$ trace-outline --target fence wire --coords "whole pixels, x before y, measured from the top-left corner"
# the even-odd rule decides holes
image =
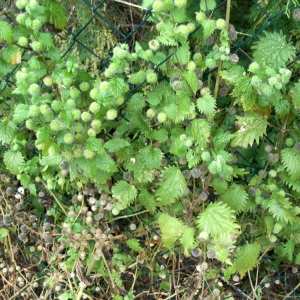
[[[80,3],[80,9],[85,11],[85,16],[89,11],[90,16],[82,25],[79,21],[68,33],[68,42],[62,58],[67,58],[77,46],[83,56],[97,61],[98,74],[102,73],[110,60],[112,52],[108,50],[106,54],[100,56],[92,45],[88,42],[86,34],[91,35],[94,26],[109,28],[118,42],[127,44],[133,49],[134,42],[148,34],[151,27],[147,22],[149,18],[153,17],[152,9],[141,9],[141,1],[133,3],[128,3],[121,1],[104,0],[100,1],[77,0],[76,4]],[[48,216],[31,195],[23,199],[23,206],[37,218],[30,230],[34,242],[41,245],[37,252],[31,253],[30,246],[26,246],[23,252],[16,250],[23,247],[23,243],[16,232],[10,230],[11,241],[15,255],[14,259],[19,263],[20,271],[25,270],[36,282],[43,282],[46,273],[51,271],[46,259],[42,261],[40,256],[45,250],[39,241],[40,235],[35,234],[43,224],[47,223],[53,229],[54,220],[52,215]],[[245,5],[261,12],[261,21],[257,27],[248,31],[239,32],[240,23],[235,24],[238,36],[236,40],[232,42],[231,51],[240,55],[251,61],[247,53],[254,41],[261,36],[264,31],[268,30],[280,32],[285,29],[279,27],[277,20],[286,15],[287,11],[294,8],[293,3],[277,11],[274,7],[270,10],[266,10],[261,4],[262,1],[244,1],[236,0],[237,6],[232,8],[231,16],[236,14],[235,19],[240,22],[243,14],[240,8]],[[297,268],[288,266],[276,267],[273,262],[277,257],[273,256],[263,256],[261,263],[261,268],[265,267],[272,274],[271,278],[257,284],[263,292],[265,299],[279,299],[276,293],[276,286],[283,285],[287,295],[285,299],[300,299],[300,289],[296,288],[299,278],[299,272]],[[129,272],[123,272],[122,279],[131,283],[134,279],[132,274],[137,271],[142,275],[135,285],[136,299],[155,299],[155,293],[151,296],[145,292],[150,291],[161,290],[161,282],[167,280],[173,274],[169,271],[165,280],[156,278],[151,282],[149,275],[150,271],[148,260],[143,263],[139,263]],[[176,269],[175,273],[183,277],[187,288],[181,295],[187,295],[189,290],[195,289],[194,282],[188,282],[190,277],[195,275],[195,268],[198,261],[192,258],[185,258],[176,247],[177,259],[181,261],[184,267]],[[236,299],[248,299],[248,295],[252,289],[246,290],[234,281],[227,282],[232,294],[222,299],[228,299],[232,297]],[[120,24],[117,19],[107,17],[111,8],[118,9],[122,11],[126,18],[131,14],[131,24]],[[0,96],[5,94],[5,88],[14,85],[13,74],[19,69],[17,64],[8,75],[3,77],[0,92]],[[145,238],[155,235],[159,237],[158,228],[153,227],[149,221],[141,215],[139,219],[149,231],[140,241],[145,244]],[[106,291],[107,283],[103,281],[98,281],[98,289],[90,293],[97,299],[106,299]],[[135,236],[128,228],[128,221],[124,220],[114,222],[113,227],[125,229],[127,236]],[[167,271],[171,263],[162,252],[155,259],[159,265],[164,266]],[[23,224],[26,218],[22,213],[22,207],[11,220],[12,224],[18,223]],[[120,253],[125,253],[134,260],[127,246],[116,240]],[[10,277],[3,274],[0,284],[0,291],[9,285]],[[224,11],[228,0],[219,3],[214,11]],[[5,174],[1,174],[1,182],[15,183],[15,178],[7,178]],[[40,193],[39,203],[44,205],[49,199]],[[5,258],[10,258],[7,252],[0,248],[0,257]],[[159,66],[167,62],[173,54],[170,54],[167,58],[154,65]],[[3,194],[0,200],[0,204],[5,207],[7,203]],[[111,260],[112,254],[107,250],[104,254],[107,260]],[[129,99],[141,87],[133,87]],[[300,53],[295,45],[296,53],[295,63],[298,60]],[[255,282],[256,273],[251,273],[252,281]],[[245,165],[251,168],[251,163],[245,159]],[[200,27],[199,25],[191,35],[196,34]],[[0,266],[3,272],[3,261],[0,261]],[[65,198],[64,202],[70,202],[72,199]],[[66,4],[71,10],[72,2]],[[63,228],[54,228],[59,233]],[[206,288],[210,288],[210,281],[208,281]],[[49,293],[49,299],[56,297]],[[167,299],[177,299],[175,295]],[[14,299],[20,299],[20,294]],[[181,274],[188,274],[186,278]],[[194,0],[195,4],[198,5],[198,1]],[[6,149],[2,146],[1,151]],[[58,198],[62,196],[57,193]],[[250,36],[249,31],[253,32]]]

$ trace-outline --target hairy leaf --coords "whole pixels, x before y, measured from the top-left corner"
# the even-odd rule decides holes
[[[286,148],[281,151],[281,159],[284,166],[291,178],[291,180],[299,180],[300,178],[300,152],[297,152],[295,148]]]
[[[235,270],[239,272],[242,276],[249,270],[252,270],[255,265],[258,264],[258,259],[261,248],[259,244],[253,243],[249,244],[246,244],[241,247],[237,254],[237,257],[235,262],[234,265]]]
[[[159,216],[158,221],[162,234],[162,240],[165,247],[170,248],[171,248],[174,244],[182,235],[185,229],[185,227],[182,221],[178,219],[167,214],[164,213]]]
[[[60,155],[54,155],[52,156],[43,156],[40,160],[40,164],[43,166],[48,166],[59,165],[59,164],[62,160],[62,156]]]
[[[176,57],[182,65],[186,65],[189,62],[190,58],[190,50],[188,46],[186,45],[179,47],[176,52]],[[175,56],[173,56],[174,59],[176,62],[175,57]]]
[[[62,29],[67,26],[67,21],[66,16],[63,9],[62,5],[58,1],[52,0],[43,0],[42,3],[48,8],[49,18],[49,22],[55,26],[55,28],[60,29]]]
[[[214,98],[210,95],[206,95],[197,99],[197,107],[200,112],[206,115],[209,122],[212,120],[215,114],[216,106],[216,102]]]
[[[237,123],[241,129],[234,133],[234,137],[231,143],[231,147],[240,147],[247,148],[250,143],[251,147],[255,140],[259,145],[259,138],[266,133],[267,125],[267,118],[256,113],[250,112],[242,116],[237,116]]]
[[[165,129],[161,128],[163,129],[156,130],[152,132],[151,137],[156,140],[158,141],[165,142],[167,141],[168,137],[168,133]]]
[[[296,82],[294,85],[294,86],[291,90],[292,99],[294,104],[296,108],[300,109],[300,82]]]
[[[97,138],[93,137],[89,137],[86,141],[84,145],[88,150],[95,151],[100,154],[104,154],[105,151],[104,148],[102,144]]]
[[[262,67],[267,66],[271,67],[275,69],[279,69],[280,67],[284,67],[288,61],[292,60],[295,56],[295,47],[289,43],[286,42],[286,39],[282,32],[278,33],[279,32],[268,32],[264,31],[265,37],[259,37],[259,41],[255,42],[251,49],[254,49],[253,55],[254,61],[258,62]]]
[[[244,210],[246,206],[248,198],[249,198],[248,194],[242,186],[234,183],[232,183],[230,187],[222,196],[222,201],[227,204],[234,210],[237,212],[240,212]]]
[[[209,11],[213,10],[216,6],[216,1],[214,0],[201,0],[200,3],[200,7],[202,11]]]
[[[126,83],[123,78],[118,78],[114,77],[110,79],[110,83],[109,84],[110,86],[114,97],[118,97],[123,94],[122,93],[127,84]]]
[[[143,248],[140,245],[139,239],[138,241],[136,238],[132,238],[127,241],[127,246],[131,249],[137,252],[144,252]]]
[[[21,152],[19,151],[18,151],[9,150],[4,153],[4,162],[8,170],[13,174],[19,174],[20,170],[24,163],[24,158]]]
[[[0,21],[0,41],[2,41],[10,43],[12,40],[12,29],[8,22],[4,21]]]
[[[184,73],[184,77],[194,94],[196,93],[198,86],[198,78],[195,72],[193,71],[187,71],[185,72]]]
[[[205,39],[211,36],[215,30],[216,26],[216,22],[215,20],[207,19],[202,22],[203,34],[203,38]]]
[[[108,141],[104,144],[104,148],[111,152],[115,152],[116,151],[124,148],[130,146],[130,143],[127,141],[123,139],[119,138],[115,138]]]
[[[109,156],[105,154],[100,154],[96,156],[95,161],[96,166],[101,170],[103,170],[107,172],[112,173],[117,172],[118,170],[117,166],[114,160]]]
[[[120,180],[122,181],[118,181],[112,188],[112,192],[113,196],[114,197],[122,202],[123,204],[128,205],[133,201],[134,201],[137,195],[137,189],[132,185],[123,180]]]
[[[139,193],[138,198],[140,203],[148,209],[151,213],[155,213],[156,211],[156,203],[154,195],[150,193],[145,189],[142,189]]]
[[[172,203],[177,199],[182,196],[183,196],[185,189],[186,191],[187,185],[185,179],[180,170],[174,166],[170,166],[162,172],[163,176],[163,180],[160,184],[160,186],[156,192],[156,195],[161,203],[164,205],[168,205]]]
[[[17,128],[15,124],[7,119],[5,119],[1,121],[0,126],[0,141],[3,143],[10,143],[15,136],[16,132],[17,132]]]
[[[202,148],[205,148],[209,141],[211,127],[208,122],[204,119],[194,119],[192,122],[192,136],[195,140],[198,146]]]
[[[29,105],[23,104],[18,104],[15,108],[13,115],[13,121],[16,123],[20,123],[26,120],[30,117],[29,109]]]
[[[143,163],[148,170],[160,168],[160,167],[162,164],[163,152],[159,149],[152,146],[148,146],[148,147],[143,148],[137,158],[138,160],[139,158],[140,157],[143,162]]]
[[[191,250],[193,250],[196,246],[197,245],[195,241],[194,234],[194,228],[186,227],[183,232],[181,239],[180,237],[180,242],[183,247],[184,251],[184,255],[188,257],[190,254]]]
[[[228,233],[234,234],[237,233],[240,226],[236,223],[234,211],[230,209],[227,205],[219,202],[215,202],[209,204],[205,210],[199,215],[197,221],[197,225],[201,231],[205,231],[213,237],[217,237],[223,234]]]

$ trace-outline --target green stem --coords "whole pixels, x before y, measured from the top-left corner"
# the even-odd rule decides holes
[[[117,217],[107,222],[107,223],[111,223],[117,220],[127,218],[134,217],[134,216],[148,212],[150,210],[145,210],[140,212],[139,212],[129,215]]]

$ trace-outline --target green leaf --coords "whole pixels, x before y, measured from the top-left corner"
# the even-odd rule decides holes
[[[266,117],[256,113],[250,112],[243,115],[245,116],[237,116],[237,120],[236,122],[240,128],[237,132],[234,133],[234,137],[231,142],[231,147],[240,147],[247,148],[250,143],[251,147],[254,141],[259,145],[259,138],[265,134],[266,132],[268,122]]]
[[[190,50],[188,45],[184,45],[180,47],[179,47],[176,52],[176,57],[178,60],[182,65],[186,65],[189,62],[190,58]],[[177,60],[174,61],[177,62]],[[175,60],[175,55],[174,58]],[[198,85],[198,82],[197,83]]]
[[[300,82],[296,82],[294,85],[294,86],[291,90],[292,99],[293,103],[297,109],[300,109]]]
[[[142,93],[135,93],[130,99],[127,103],[127,109],[130,111],[140,112],[146,106],[146,102],[144,98]]]
[[[176,241],[180,238],[183,233],[185,229],[185,227],[182,221],[178,219],[167,214],[164,213],[159,216],[158,221],[162,234],[162,240],[165,247],[170,248],[173,246]]]
[[[148,146],[148,147],[143,148],[137,158],[138,159],[140,157],[147,170],[158,169],[162,164],[163,152],[159,149],[152,146]]]
[[[187,185],[185,179],[180,170],[174,166],[169,166],[168,168],[163,171],[162,170],[163,179],[161,183],[160,182],[160,186],[156,192],[156,196],[157,196],[159,201],[164,205],[168,205],[172,203],[177,199],[182,196],[183,196],[185,189],[186,191]]]
[[[296,151],[297,150],[293,147],[294,148],[286,148],[281,151],[281,160],[283,164],[284,167],[290,176],[291,178],[291,180],[299,180],[300,178],[300,152]]]
[[[146,189],[142,189],[139,193],[138,198],[140,203],[148,209],[151,213],[155,213],[156,211],[156,202],[153,194],[150,194]]]
[[[198,78],[195,72],[193,71],[185,71],[184,73],[184,77],[188,84],[192,90],[194,94],[196,93],[198,86]]]
[[[197,151],[189,150],[186,155],[187,163],[188,161],[188,167],[191,169],[192,168],[199,163],[201,157],[200,156],[199,152]]]
[[[20,179],[21,183],[24,188],[27,188],[29,185],[31,181],[31,179],[29,175],[24,173],[22,175],[21,173]]]
[[[168,140],[168,133],[165,129],[161,128],[163,129],[156,130],[152,132],[151,137],[156,140],[158,141],[165,142]]]
[[[50,140],[52,132],[50,128],[50,126],[44,126],[37,130],[36,136],[37,134],[37,138],[39,142],[40,143],[46,143]]]
[[[31,32],[26,26],[22,25],[19,25],[13,28],[13,39],[16,40],[17,40],[21,37],[26,37],[26,38],[30,36]]]
[[[282,32],[278,33],[279,32],[268,32],[264,31],[265,36],[259,36],[259,41],[255,42],[251,49],[254,49],[253,56],[253,60],[260,64],[262,69],[263,66],[268,66],[274,69],[278,69],[281,67],[285,67],[287,62],[293,60],[295,56],[295,47],[291,43],[287,43],[285,37]]]
[[[77,297],[74,290],[69,290],[71,291],[65,292],[58,297],[59,300],[75,300]]]
[[[21,152],[19,151],[18,151],[9,150],[4,153],[4,162],[7,168],[12,174],[16,174],[16,175],[20,173],[20,169],[24,164],[24,158]]]
[[[271,216],[268,216],[264,217],[264,223],[266,230],[266,236],[269,237],[273,230],[275,221],[273,217]]]
[[[119,138],[115,138],[108,141],[104,144],[104,148],[108,150],[110,152],[114,152],[116,151],[124,148],[130,146],[130,143],[127,141],[123,139]]]
[[[180,239],[180,242],[183,247],[185,257],[186,256],[190,256],[190,254],[191,250],[195,248],[197,244],[195,241],[194,234],[194,228],[192,228],[188,227],[184,229],[182,236]]]
[[[12,29],[8,22],[4,21],[0,21],[0,41],[5,41],[3,42],[11,43],[12,39]]]
[[[172,17],[175,23],[179,23],[178,24],[187,22],[188,20],[187,14],[186,13],[184,9],[180,8],[176,8],[172,10]]]
[[[12,71],[13,65],[10,63],[6,61],[2,58],[0,56],[0,76],[3,76],[11,72]]]
[[[124,204],[128,205],[133,201],[134,201],[137,195],[137,189],[132,185],[123,180],[120,180],[122,181],[118,181],[112,188],[112,192],[113,196],[114,197],[119,200]]]
[[[60,155],[54,155],[52,156],[43,156],[40,160],[40,164],[43,166],[50,166],[59,165],[59,164],[62,160],[62,156]]]
[[[8,233],[6,228],[0,228],[0,242],[2,242],[4,238],[8,235]]]
[[[131,249],[137,252],[144,252],[143,248],[140,245],[139,239],[138,241],[136,238],[132,238],[127,241],[127,246]]]
[[[17,132],[17,128],[15,124],[7,119],[5,119],[1,121],[0,126],[0,141],[3,143],[10,143],[13,139],[15,136]]]
[[[105,152],[104,148],[101,142],[95,137],[89,137],[85,142],[84,144],[87,149],[93,151],[95,151],[100,154],[104,154]]]
[[[10,44],[5,48],[2,51],[2,58],[9,63],[14,65],[18,63],[18,59],[19,61],[21,58],[21,53],[19,47],[18,47],[15,45]]]
[[[22,104],[18,104],[15,108],[13,115],[13,119],[14,123],[21,123],[26,120],[30,117],[29,106],[30,105]]]
[[[203,12],[204,10],[204,12],[213,10],[216,6],[216,4],[215,0],[201,0],[200,3],[200,7]]]
[[[216,26],[216,22],[215,20],[207,19],[202,22],[203,34],[203,38],[205,39],[211,36],[215,30]]]
[[[62,110],[59,115],[61,121],[68,127],[70,127],[73,122],[73,118],[71,110]]]
[[[192,122],[192,136],[196,142],[198,146],[202,148],[206,148],[206,146],[209,142],[210,133],[211,127],[209,123],[204,119],[194,119]]]
[[[152,8],[153,4],[155,1],[156,0],[143,0],[142,7],[145,8],[149,9]]]
[[[233,210],[237,212],[241,212],[245,209],[249,196],[248,194],[242,186],[234,183],[232,183],[230,187],[222,196],[222,201],[230,206]]]
[[[117,172],[118,170],[117,166],[114,160],[109,156],[105,154],[101,155],[97,155],[97,156],[95,159],[95,164],[98,166],[96,167],[107,172],[112,173]]]
[[[206,95],[197,99],[197,107],[200,112],[206,115],[209,122],[213,119],[214,115],[215,115],[216,103],[215,99],[210,95]]]
[[[295,260],[295,264],[296,264],[300,265],[300,253],[298,253]]]
[[[54,25],[56,29],[64,29],[67,25],[67,19],[62,6],[61,3],[58,2],[54,0],[43,0],[42,2],[44,6],[45,6],[48,8],[49,20],[50,24],[52,24]]]
[[[36,185],[32,183],[28,185],[28,188],[30,192],[30,194],[37,196],[36,187]]]
[[[209,234],[213,237],[218,237],[223,234],[228,234],[226,233],[234,234],[238,233],[240,226],[236,223],[234,211],[225,204],[219,202],[215,202],[209,204],[205,210],[199,215],[197,221],[197,225],[201,231],[207,232]]]
[[[123,78],[120,78],[114,77],[110,79],[110,83],[109,84],[112,91],[114,97],[117,98],[122,95],[124,89],[127,85]]]
[[[237,254],[237,257],[235,262],[234,265],[235,270],[239,272],[242,276],[249,270],[252,270],[255,265],[258,264],[258,259],[260,252],[261,248],[259,244],[253,243],[249,244],[246,244],[241,247]]]

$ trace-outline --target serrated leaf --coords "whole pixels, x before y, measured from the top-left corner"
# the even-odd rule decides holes
[[[21,62],[21,53],[19,47],[18,47],[15,45],[10,44],[5,48],[3,49],[2,54],[2,58],[9,63],[13,65],[17,64]]]
[[[131,249],[137,252],[144,252],[143,248],[140,245],[139,239],[138,241],[136,238],[132,238],[127,241],[127,246]]]
[[[203,34],[203,38],[205,39],[211,36],[215,30],[216,26],[216,22],[215,20],[207,19],[202,22]]]
[[[186,227],[183,232],[181,239],[180,237],[180,242],[183,247],[185,257],[186,256],[190,256],[190,252],[195,248],[197,244],[196,244],[194,236],[194,228]]]
[[[264,66],[268,66],[274,69],[278,69],[281,67],[285,67],[287,62],[293,60],[295,56],[295,47],[291,44],[286,42],[286,39],[282,32],[278,33],[279,32],[268,32],[264,31],[265,36],[259,36],[259,41],[255,42],[251,49],[254,49],[253,56],[254,61],[255,61],[261,65],[261,69]]]
[[[122,95],[124,89],[127,84],[125,82],[123,78],[118,78],[114,77],[110,79],[110,83],[109,84],[112,91],[113,96],[117,98],[121,95]]]
[[[18,151],[9,150],[5,152],[3,158],[4,156],[4,162],[7,168],[11,173],[16,175],[19,174],[20,170],[20,169],[24,164],[24,158],[21,152],[19,151]]]
[[[172,10],[172,18],[174,22],[174,23],[178,23],[178,24],[187,22],[188,20],[187,14],[186,13],[184,9],[180,8],[176,8]]]
[[[206,95],[197,99],[197,107],[199,111],[207,116],[208,121],[211,121],[215,115],[216,103],[215,99],[210,95]]]
[[[249,196],[248,194],[242,186],[234,183],[232,183],[230,187],[222,196],[222,201],[227,204],[235,211],[239,213],[245,209]]]
[[[300,152],[296,151],[296,149],[294,148],[286,148],[281,151],[281,160],[285,169],[286,169],[292,180],[299,180],[300,178]]]
[[[293,103],[294,104],[296,108],[300,109],[300,82],[296,82],[291,90],[292,99]]]
[[[104,148],[102,144],[97,138],[93,137],[90,137],[85,141],[84,145],[88,150],[95,151],[100,154],[104,154],[105,152]]]
[[[26,120],[30,117],[29,106],[30,105],[23,104],[19,104],[15,107],[13,115],[13,121],[16,123],[21,123]]]
[[[146,102],[143,96],[143,94],[139,93],[135,93],[129,100],[126,104],[127,104],[127,110],[136,112],[140,112],[146,105]]]
[[[238,233],[240,226],[236,223],[234,211],[227,206],[226,204],[218,202],[214,202],[209,204],[205,210],[198,216],[197,223],[197,227],[199,227],[201,231],[205,231],[213,237],[218,237],[223,234],[228,234],[226,233],[234,234]]]
[[[51,34],[50,33],[46,33],[44,32],[39,34],[38,40],[44,47],[48,49],[49,48],[53,46],[54,45],[53,43],[53,39]]]
[[[29,175],[24,173],[22,175],[21,173],[20,179],[22,186],[22,187],[27,188],[29,185],[31,181],[31,179]]]
[[[139,202],[148,209],[151,213],[155,213],[156,211],[156,202],[153,194],[150,194],[146,189],[142,189],[139,193],[138,198]]]
[[[157,196],[159,201],[164,205],[168,205],[172,203],[177,199],[183,195],[187,187],[186,181],[180,170],[174,166],[170,166],[162,172],[163,178],[161,184],[160,182],[160,186],[156,192],[156,196]]]
[[[123,180],[120,180],[122,181],[118,181],[112,188],[112,192],[113,196],[114,197],[122,202],[123,204],[128,205],[133,201],[134,201],[137,195],[137,189],[132,185]]]
[[[208,122],[204,119],[194,119],[192,122],[192,136],[200,148],[206,148],[207,143],[208,145],[210,135],[211,127]]]
[[[130,143],[127,141],[123,139],[119,138],[115,138],[108,141],[104,144],[104,148],[108,150],[110,152],[114,152],[116,151],[124,148],[130,146]]]
[[[3,143],[9,143],[12,141],[16,134],[18,129],[15,124],[7,119],[5,119],[1,121],[0,126],[0,141]]]
[[[0,76],[3,76],[11,72],[12,71],[13,65],[10,63],[6,61],[2,58],[0,56]]]
[[[37,196],[37,194],[36,185],[32,183],[28,185],[28,187],[30,194]]]
[[[268,122],[266,117],[256,113],[249,112],[244,114],[244,116],[237,116],[237,121],[235,122],[239,125],[240,129],[234,133],[234,137],[231,142],[231,147],[240,147],[247,148],[249,144],[251,147],[254,141],[259,145],[259,140],[261,136],[263,136],[266,132]]]
[[[39,143],[45,143],[49,141],[51,136],[52,132],[49,126],[44,126],[37,130],[37,134],[36,132],[37,138]]]
[[[151,137],[156,140],[159,141],[164,142],[168,140],[168,132],[164,129],[158,129],[160,130],[156,130],[152,132]]]
[[[269,237],[272,232],[274,227],[275,219],[271,216],[268,216],[264,217],[264,223],[266,230],[266,236]]]
[[[298,253],[295,260],[295,264],[296,264],[300,265],[300,253]]]
[[[203,12],[204,10],[204,12],[208,10],[208,11],[212,10],[216,7],[216,3],[215,0],[201,0],[200,3],[200,7]]]
[[[13,28],[13,39],[17,40],[21,37],[29,37],[31,32],[26,26],[22,25],[19,25]]]
[[[97,156],[95,159],[95,163],[97,167],[98,168],[104,171],[111,173],[117,172],[118,170],[117,166],[114,160],[109,156],[105,154],[101,155],[97,155]]]
[[[224,132],[221,128],[214,133],[213,141],[214,147],[218,150],[222,150],[226,147],[233,136],[231,133],[227,132]]]
[[[4,21],[0,21],[0,41],[4,41],[8,43],[11,43],[12,39],[12,29],[8,22]]]
[[[200,154],[196,152],[198,151],[189,150],[186,155],[187,163],[188,161],[188,167],[191,169],[192,168],[199,163],[200,159]]]
[[[72,291],[65,292],[59,296],[58,297],[59,300],[75,300],[77,297],[74,290],[70,290]]]
[[[176,52],[176,58],[182,65],[186,65],[189,62],[190,58],[190,50],[188,45],[184,45],[180,47],[179,47]],[[175,59],[174,55],[172,58],[174,57],[174,59]],[[176,60],[175,60],[176,62],[178,61]]]
[[[148,146],[148,147],[143,148],[137,158],[138,159],[140,157],[147,170],[158,169],[162,164],[163,152],[159,149],[152,146]]]
[[[249,270],[252,270],[258,262],[258,258],[260,253],[261,248],[259,244],[253,243],[249,244],[246,244],[241,247],[237,254],[237,256],[236,260],[234,264],[234,269],[239,272],[242,276]]]
[[[164,213],[159,216],[158,221],[162,234],[162,240],[165,247],[170,248],[173,246],[176,241],[180,238],[183,233],[185,229],[185,227],[182,221],[177,219],[177,218],[171,216]]]
[[[58,2],[54,0],[43,0],[42,2],[44,6],[45,6],[48,8],[49,20],[50,24],[52,24],[54,25],[56,29],[62,29],[66,27],[67,25],[67,19],[62,6],[61,3]]]
[[[62,156],[60,155],[54,155],[52,156],[43,156],[40,160],[40,164],[43,166],[50,166],[59,165],[59,164],[62,160]]]
[[[188,84],[192,90],[194,94],[196,93],[198,86],[198,78],[195,72],[193,71],[187,71],[185,72],[184,73],[184,77]]]

